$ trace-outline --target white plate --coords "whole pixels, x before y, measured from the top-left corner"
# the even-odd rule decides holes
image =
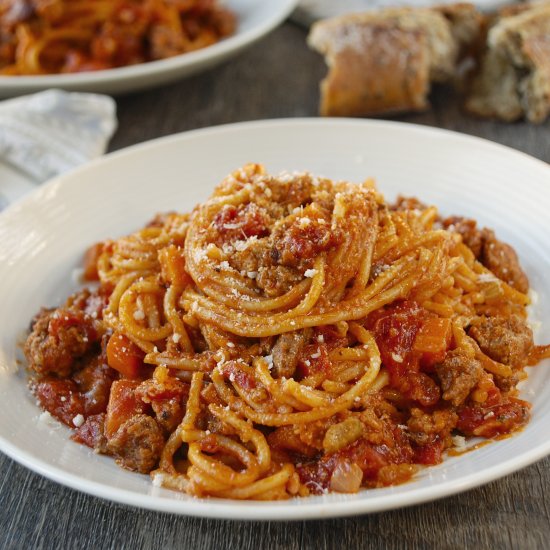
[[[491,142],[442,130],[382,121],[297,119],[239,124],[181,134],[118,152],[50,182],[0,215],[0,419],[0,448],[17,461],[58,482],[101,497],[136,506],[191,515],[227,518],[268,519],[322,518],[379,511],[431,500],[472,488],[526,466],[550,453],[548,426],[550,422],[550,361],[533,369],[523,395],[534,404],[532,422],[520,433],[422,471],[412,482],[396,487],[364,491],[356,495],[330,495],[282,502],[252,503],[212,499],[199,500],[152,486],[148,477],[120,470],[112,461],[70,441],[65,427],[52,428],[37,420],[40,412],[26,388],[24,374],[16,365],[18,338],[40,306],[60,303],[72,288],[71,275],[87,245],[105,238],[119,236],[142,226],[155,212],[175,209],[186,211],[207,197],[222,177],[245,162],[264,162],[269,171],[309,170],[322,176],[359,181],[373,175],[388,198],[400,192],[437,204],[444,213],[464,213],[497,230],[498,235],[515,246],[540,298],[534,314],[545,323],[538,339],[550,343],[550,284],[545,276],[550,271],[550,219],[546,211],[550,200],[550,168],[545,163]]]
[[[36,188],[37,184],[31,177],[10,165],[0,161],[0,212],[11,203],[15,201]]]
[[[224,5],[236,13],[238,20],[238,27],[235,34],[209,47],[170,58],[131,66],[101,71],[58,75],[30,76],[0,76],[0,97],[7,97],[34,92],[50,88],[60,88],[68,90],[115,94],[135,91],[168,83],[206,69],[236,54],[262,37],[284,20],[295,7],[297,0],[225,0]]]

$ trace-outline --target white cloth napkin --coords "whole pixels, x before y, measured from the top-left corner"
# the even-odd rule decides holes
[[[21,180],[25,179],[40,183],[58,174],[62,173],[103,154],[110,139],[117,127],[116,112],[116,105],[113,99],[107,96],[84,93],[70,93],[59,90],[50,90],[34,94],[0,102],[0,172],[4,172],[0,181],[0,209],[16,195],[18,189],[24,192]],[[15,169],[19,171],[20,177],[11,179],[5,176]]]

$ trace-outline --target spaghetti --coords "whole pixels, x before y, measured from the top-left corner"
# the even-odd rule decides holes
[[[226,178],[205,203],[196,207],[190,215],[173,213],[157,216],[148,226],[130,236],[101,243],[89,249],[85,262],[86,277],[100,281],[97,289],[73,295],[63,307],[38,313],[25,348],[32,372],[31,387],[43,408],[76,430],[72,438],[114,458],[123,467],[152,475],[155,484],[197,496],[271,500],[331,491],[344,492],[397,484],[409,480],[419,466],[440,463],[444,452],[460,446],[465,436],[492,438],[519,430],[529,419],[529,404],[517,398],[517,383],[525,377],[524,367],[550,356],[550,346],[535,346],[526,319],[527,283],[513,250],[470,220],[459,218],[442,219],[435,209],[408,198],[389,205],[370,180],[358,185],[301,174],[268,175],[261,165],[249,164]]]
[[[233,33],[235,28],[235,17],[230,11],[219,6],[215,0],[0,0],[0,75],[35,75],[57,73],[70,73],[106,69],[136,64],[170,57],[208,46]]]

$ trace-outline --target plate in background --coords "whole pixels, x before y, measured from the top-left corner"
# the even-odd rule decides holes
[[[317,20],[336,16],[348,13],[365,11],[383,8],[404,6],[423,7],[428,7],[438,5],[456,3],[456,0],[299,0],[298,6],[293,15],[293,19],[307,26]],[[481,11],[491,11],[510,3],[510,0],[472,0],[472,4],[476,5]]]
[[[67,90],[114,94],[132,92],[165,84],[207,69],[235,55],[261,38],[284,20],[295,7],[297,0],[225,0],[224,5],[236,13],[238,26],[235,34],[217,43],[202,49],[166,59],[124,67],[106,70],[70,74],[29,76],[0,76],[0,98],[8,97],[30,93],[50,88],[59,88]]]
[[[144,508],[197,516],[240,519],[283,520],[332,517],[377,512],[432,500],[470,489],[522,468],[550,453],[548,426],[550,419],[550,360],[528,371],[530,375],[521,395],[533,403],[532,420],[521,432],[461,456],[447,458],[443,464],[422,470],[412,481],[400,486],[363,491],[354,495],[334,494],[280,502],[240,502],[218,499],[197,499],[152,486],[149,477],[121,470],[111,458],[94,454],[90,449],[70,441],[68,428],[40,420],[40,411],[26,387],[24,371],[16,364],[20,354],[17,343],[40,306],[60,304],[75,287],[70,276],[88,245],[106,238],[124,235],[144,225],[156,212],[171,210],[189,211],[197,202],[204,200],[225,175],[246,162],[264,163],[269,172],[306,170],[332,178],[359,181],[372,176],[389,199],[401,192],[439,206],[443,215],[464,214],[496,229],[499,237],[515,246],[539,298],[532,315],[543,323],[536,340],[550,343],[550,248],[548,244],[550,221],[546,208],[550,201],[550,166],[521,153],[488,141],[443,130],[385,121],[334,119],[293,119],[238,124],[194,131],[139,145],[110,155],[53,180],[0,214],[0,388],[0,449],[19,462],[57,482],[103,498]]]

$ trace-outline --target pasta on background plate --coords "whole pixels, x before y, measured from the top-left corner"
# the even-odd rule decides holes
[[[0,0],[0,75],[8,76],[71,73],[109,69],[163,59],[209,46],[232,34],[236,26],[236,19],[233,13],[219,5],[217,0]]]
[[[30,369],[30,387],[43,409],[75,430],[72,439],[113,457],[122,468],[150,474],[155,484],[200,497],[273,500],[333,491],[347,493],[409,481],[420,466],[441,463],[446,452],[464,448],[465,437],[498,438],[522,428],[530,418],[530,404],[518,398],[517,384],[527,376],[524,368],[550,356],[550,346],[535,346],[527,318],[529,284],[513,249],[474,221],[460,217],[442,218],[435,207],[404,197],[389,205],[370,179],[360,185],[300,173],[268,175],[262,165],[249,164],[222,180],[210,198],[189,214],[169,213],[157,215],[147,226],[129,236],[96,244],[85,253],[85,278],[100,284],[75,294],[60,308],[42,309],[34,319],[25,350]]]

